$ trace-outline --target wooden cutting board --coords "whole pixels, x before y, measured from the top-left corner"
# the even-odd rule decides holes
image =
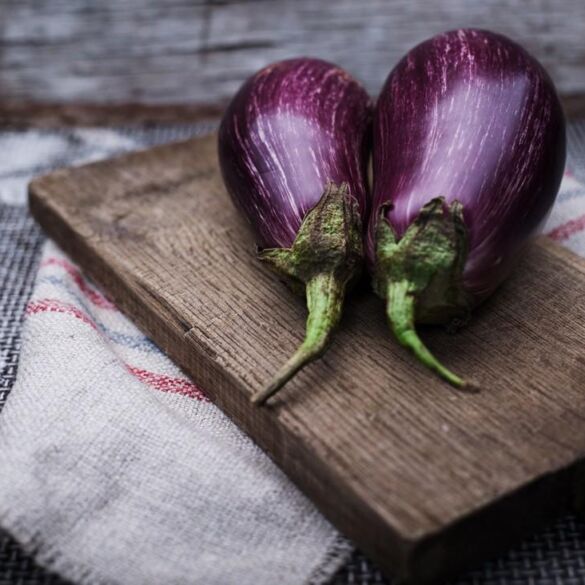
[[[253,235],[230,204],[217,170],[215,135],[73,169],[60,170],[31,183],[30,206],[39,223],[170,357],[180,364],[219,406],[272,457],[335,525],[387,571],[407,581],[433,582],[494,554],[530,529],[578,501],[583,491],[585,443],[585,262],[545,240],[532,247],[511,279],[475,315],[468,327],[453,336],[438,328],[421,332],[433,352],[455,372],[478,381],[483,389],[477,395],[456,391],[430,373],[394,342],[386,325],[382,302],[362,287],[349,301],[340,331],[325,358],[307,368],[264,409],[250,404],[250,394],[261,388],[301,340],[306,316],[303,299],[296,297],[254,258]]]

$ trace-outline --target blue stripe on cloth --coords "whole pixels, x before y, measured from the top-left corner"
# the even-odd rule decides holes
[[[37,285],[48,284],[59,288],[70,296],[70,300],[81,306],[89,314],[99,330],[109,339],[115,343],[130,348],[151,352],[162,353],[156,344],[146,336],[142,335],[134,335],[121,332],[111,329],[96,317],[92,309],[91,303],[88,303],[86,298],[79,294],[71,285],[71,281],[54,275],[49,275],[38,278]]]
[[[556,203],[569,201],[570,200],[585,196],[585,186],[580,185],[573,188],[568,189],[565,191],[560,191],[556,199]]]

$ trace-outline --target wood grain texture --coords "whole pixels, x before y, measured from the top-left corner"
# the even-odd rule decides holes
[[[151,105],[135,103],[115,104],[62,103],[62,104],[15,102],[0,102],[0,128],[17,129],[37,128],[42,129],[61,129],[65,127],[121,127],[135,126],[146,127],[158,125],[189,124],[218,119],[225,108],[219,105],[191,104],[181,104]]]
[[[211,136],[70,170],[61,170],[31,183],[30,201],[33,214],[45,229],[149,336],[199,383],[209,396],[284,469],[338,527],[388,571],[408,581],[433,582],[492,554],[571,503],[583,492],[585,441],[585,299],[585,263],[559,247],[544,241],[532,248],[512,278],[475,315],[472,324],[454,336],[437,329],[423,331],[424,339],[438,358],[464,376],[477,379],[483,390],[476,395],[457,392],[436,378],[393,341],[385,323],[382,303],[363,287],[351,298],[339,333],[327,356],[304,370],[267,408],[252,407],[248,397],[262,386],[302,338],[305,314],[302,300],[289,293],[254,257],[251,234],[230,204],[217,172],[215,136]]]
[[[12,102],[0,102],[0,128],[20,129],[37,128],[50,129],[68,127],[150,126],[161,124],[186,124],[219,118],[225,108],[219,104],[165,104],[151,105],[132,103],[119,104],[71,103],[52,104],[48,103]],[[585,93],[561,97],[565,112],[570,119],[578,119],[585,118]]]
[[[3,0],[0,4],[0,100],[26,100],[40,102],[80,101],[103,102],[195,102],[212,103],[229,99],[244,79],[269,62],[292,56],[311,55],[334,61],[355,75],[375,94],[392,66],[413,45],[444,30],[468,26],[487,28],[503,33],[525,45],[548,68],[563,94],[585,92],[585,3],[580,0],[444,0],[439,4],[426,0],[339,0],[332,2],[309,0],[193,0],[100,0]]]

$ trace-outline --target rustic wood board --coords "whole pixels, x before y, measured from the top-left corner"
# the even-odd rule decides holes
[[[388,572],[410,581],[435,581],[490,555],[580,498],[585,466],[585,262],[545,240],[533,246],[510,281],[478,312],[470,325],[454,336],[437,329],[422,332],[432,351],[458,373],[478,380],[483,390],[476,395],[455,391],[424,369],[393,341],[386,327],[382,303],[363,287],[351,298],[337,339],[325,358],[307,368],[266,408],[253,407],[248,400],[269,378],[302,338],[305,306],[254,259],[252,234],[229,203],[217,170],[214,135],[49,175],[30,184],[30,203],[33,214],[48,233],[96,280],[124,311],[203,387],[209,396],[269,454],[335,524]]]

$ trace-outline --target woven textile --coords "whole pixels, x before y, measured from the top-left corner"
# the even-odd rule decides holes
[[[258,447],[242,434],[166,356],[114,307],[55,246],[46,243],[32,296],[27,304],[18,379],[2,415],[0,427],[0,523],[44,564],[73,581],[90,584],[204,583],[270,584],[276,579],[284,584],[322,583],[333,575],[350,552],[350,546]],[[72,142],[61,136],[49,144],[54,150]],[[40,148],[33,141],[28,148]]]
[[[23,311],[32,289],[37,258],[42,240],[39,229],[25,210],[21,207],[0,205],[0,282],[2,286],[0,290],[0,410],[5,403],[16,376],[20,345],[19,340]]]
[[[18,352],[18,333],[22,310],[30,285],[41,239],[37,230],[19,205],[23,202],[25,184],[31,175],[74,160],[88,160],[124,150],[163,141],[178,135],[172,131],[160,129],[151,132],[135,133],[93,132],[59,133],[36,133],[35,140],[42,138],[60,144],[61,152],[57,157],[49,147],[43,157],[36,151],[34,165],[22,164],[16,172],[0,167],[0,197],[14,205],[3,206],[0,218],[0,250],[3,254],[0,274],[3,282],[0,308],[2,335],[0,340],[2,375],[0,388],[8,389],[13,380]],[[84,280],[75,267],[55,249],[48,249],[42,262],[35,294],[28,306],[27,328],[31,329],[34,319],[70,319],[85,327],[96,334],[120,346],[117,357],[133,359],[141,355],[137,347],[139,333],[127,321],[119,331],[107,319],[103,320],[104,311],[113,311],[108,302],[92,284]],[[582,525],[570,516],[500,559],[463,578],[462,583],[504,583],[583,582],[585,549]],[[561,197],[547,228],[549,234],[578,251],[582,250],[579,218],[584,215],[585,207],[579,182],[583,171],[577,163],[583,159],[577,154],[583,143],[575,139],[583,129],[575,125],[572,129],[572,173],[565,178]],[[155,376],[139,361],[127,364],[125,375],[140,385],[142,391],[150,391],[158,409],[162,405],[171,410],[178,407],[179,401],[190,401],[198,407],[207,404],[197,388],[170,364],[158,369]],[[61,581],[37,569],[12,540],[4,539],[0,546],[0,582],[56,583]],[[384,583],[380,573],[357,552],[350,562],[334,579],[334,583]],[[9,137],[26,151],[26,136],[15,133]],[[178,129],[182,137],[194,132],[194,128]],[[204,582],[245,582],[240,579],[224,581],[208,579]],[[49,298],[68,305],[46,303]],[[304,560],[294,556],[295,568]],[[32,347],[25,336],[25,368],[27,346]],[[118,582],[126,582],[117,570]],[[20,248],[10,245],[20,239]],[[62,299],[63,289],[67,289],[67,299]],[[82,312],[70,311],[71,306]],[[60,324],[54,331],[62,330]]]

